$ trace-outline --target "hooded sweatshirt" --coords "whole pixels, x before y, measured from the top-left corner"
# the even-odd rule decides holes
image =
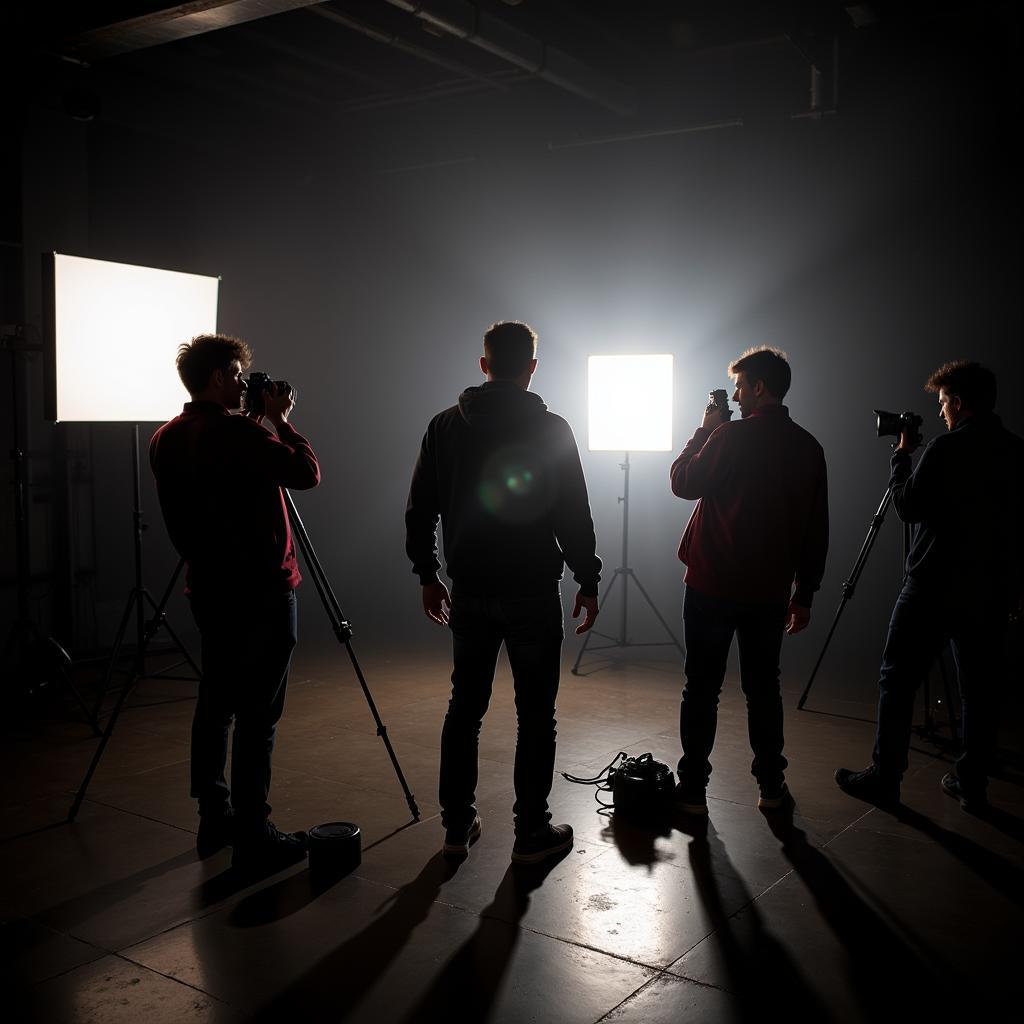
[[[407,553],[423,586],[437,581],[440,567],[435,529],[440,518],[447,573],[459,590],[481,594],[533,593],[560,581],[566,563],[585,596],[596,596],[602,563],[595,553],[596,543],[586,484],[574,435],[566,420],[548,411],[541,398],[510,381],[497,380],[464,390],[457,404],[436,415],[427,426],[413,475],[406,511]]]

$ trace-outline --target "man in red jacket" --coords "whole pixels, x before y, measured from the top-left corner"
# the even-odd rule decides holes
[[[791,370],[784,354],[774,348],[750,349],[729,366],[742,419],[725,423],[718,408],[709,407],[701,424],[671,468],[671,485],[675,496],[698,501],[681,540],[678,557],[687,565],[683,618],[686,647],[685,682],[680,711],[680,731],[683,754],[678,766],[677,804],[684,813],[707,815],[706,791],[717,724],[717,709],[733,635],[738,637],[741,683],[747,702],[749,739],[754,755],[751,771],[760,786],[759,809],[778,809],[788,802],[779,662],[784,631],[794,634],[807,627],[814,592],[820,585],[828,544],[827,482],[823,450],[814,437],[793,422],[783,401],[791,383]]]
[[[241,375],[252,359],[249,347],[237,338],[204,334],[179,347],[176,368],[192,399],[181,414],[159,428],[150,444],[150,459],[167,528],[175,548],[186,561],[186,589],[201,636],[203,673],[192,727],[191,794],[199,804],[198,853],[203,857],[233,841],[233,866],[245,871],[272,871],[305,857],[306,833],[281,833],[269,819],[268,796],[276,725],[282,714],[290,657],[296,641],[296,588],[301,580],[281,487],[307,489],[319,484],[319,466],[309,442],[288,423],[294,397],[273,387],[263,397],[263,417],[230,415],[239,406],[247,385]],[[233,720],[231,787],[225,781],[228,734]],[[260,422],[272,424],[276,436]]]

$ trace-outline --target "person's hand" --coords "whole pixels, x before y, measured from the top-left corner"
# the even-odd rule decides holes
[[[724,422],[722,411],[717,407],[707,408],[704,414],[701,426],[707,430],[713,431]]]
[[[575,634],[580,635],[591,629],[598,615],[598,601],[596,597],[585,596],[581,593],[577,593],[572,614],[573,619],[578,618],[582,609],[585,613],[584,620],[576,629]]]
[[[443,582],[437,581],[422,586],[422,601],[425,614],[432,620],[443,627],[449,623],[449,613],[451,606],[451,598],[448,590]]]
[[[288,416],[294,407],[294,395],[291,389],[279,394],[276,384],[271,381],[264,395],[264,415],[275,427],[283,422],[287,422]]]
[[[806,628],[809,623],[811,615],[811,610],[792,601],[789,604],[785,629],[786,633],[791,635],[799,632]]]
[[[921,442],[920,437],[911,437],[907,432],[902,431],[896,448],[911,454],[918,448]]]

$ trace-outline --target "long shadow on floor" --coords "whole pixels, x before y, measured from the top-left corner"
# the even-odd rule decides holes
[[[191,849],[129,875],[99,885],[84,893],[48,907],[34,914],[36,919],[61,931],[68,931],[117,905],[130,903],[142,893],[146,885],[164,875],[195,862],[195,854]],[[88,873],[87,861],[83,858],[82,865],[74,869],[76,874],[83,875]]]
[[[413,1009],[403,1018],[404,1024],[435,1023],[451,1017],[453,1006],[457,1006],[459,1019],[480,1024],[488,1019],[521,934],[519,925],[529,906],[531,893],[540,887],[561,857],[541,865],[526,867],[509,865],[490,905],[482,910],[476,931],[454,954]]]
[[[339,1007],[339,1020],[354,1010],[406,946],[418,926],[427,919],[444,883],[452,878],[459,865],[447,861],[439,852],[427,862],[415,879],[395,891],[385,902],[387,909],[364,928],[339,945],[313,967],[259,1010],[250,1020],[273,1021],[321,1016],[325,1005]]]
[[[699,897],[714,931],[705,941],[716,944],[728,979],[727,986],[735,1001],[736,1012],[740,1021],[761,1022],[766,1018],[766,993],[774,1005],[785,1007],[785,1017],[790,1020],[828,1022],[833,1016],[806,982],[800,968],[779,941],[767,931],[753,898],[746,890],[713,826],[707,818],[690,818],[680,815],[676,827],[691,837],[688,854]],[[739,887],[747,899],[741,910],[732,914],[727,911],[719,880],[725,874],[729,875],[731,888]]]
[[[826,852],[811,845],[803,831],[794,825],[791,813],[771,815],[767,822],[782,844],[783,852],[812,896],[821,915],[843,945],[848,957],[851,986],[867,1020],[919,1019],[930,1016],[941,1020],[969,1012],[973,1017],[986,1010],[986,1002],[963,986],[963,979],[956,979],[945,963],[929,962],[928,953],[899,933],[899,924],[891,923],[867,903],[831,861]],[[936,899],[941,900],[944,894],[936,892]]]
[[[958,833],[945,828],[927,816],[901,804],[895,813],[897,820],[912,827],[943,847],[963,864],[995,887],[1004,895],[1019,906],[1024,905],[1024,870],[1002,855]],[[1014,839],[1022,838],[1020,832],[1021,820],[1008,813],[994,808],[990,808],[978,817]]]

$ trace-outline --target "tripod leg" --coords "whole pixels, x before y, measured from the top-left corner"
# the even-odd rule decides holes
[[[355,672],[376,724],[378,735],[382,738],[414,819],[419,821],[420,811],[406,781],[396,755],[353,650],[349,641],[352,635],[351,625],[345,618],[325,572],[318,558],[293,500],[287,489],[281,489],[293,530],[307,567],[313,578],[316,589],[337,639],[346,647]]]
[[[410,810],[415,820],[419,820],[420,812],[414,797],[409,788],[383,723],[373,700],[354,652],[350,643],[346,642],[345,645],[355,672],[369,706],[377,727],[377,733],[383,741],[404,793]]]
[[[139,592],[133,589],[126,604],[105,674],[95,702],[92,717],[93,723],[98,723],[103,702],[110,684],[133,610],[137,601],[142,601]]]
[[[93,775],[101,759],[106,746],[110,739],[122,708],[128,696],[135,686],[139,678],[134,672],[129,676],[120,693],[102,735],[96,751],[79,788],[74,801],[69,811],[67,820],[69,823],[74,821],[78,813]]]
[[[147,590],[144,595],[155,611],[150,627],[147,631],[146,636],[147,643],[153,638],[161,627],[168,633],[175,645],[197,677],[201,679],[202,672],[168,621],[164,610],[169,595],[165,594],[160,604],[156,604]]]
[[[571,674],[578,675],[578,669],[593,634],[592,629],[586,636],[575,661],[571,669]],[[603,609],[611,594],[621,574],[617,570],[603,598],[599,603],[599,613]]]
[[[849,596],[845,593],[837,609],[831,626],[804,690],[797,704],[798,710],[802,710],[807,699],[813,683],[837,626]]]
[[[673,643],[685,658],[685,651],[667,623],[641,583],[634,571],[629,574],[668,635]],[[628,579],[626,584],[628,587]]]

